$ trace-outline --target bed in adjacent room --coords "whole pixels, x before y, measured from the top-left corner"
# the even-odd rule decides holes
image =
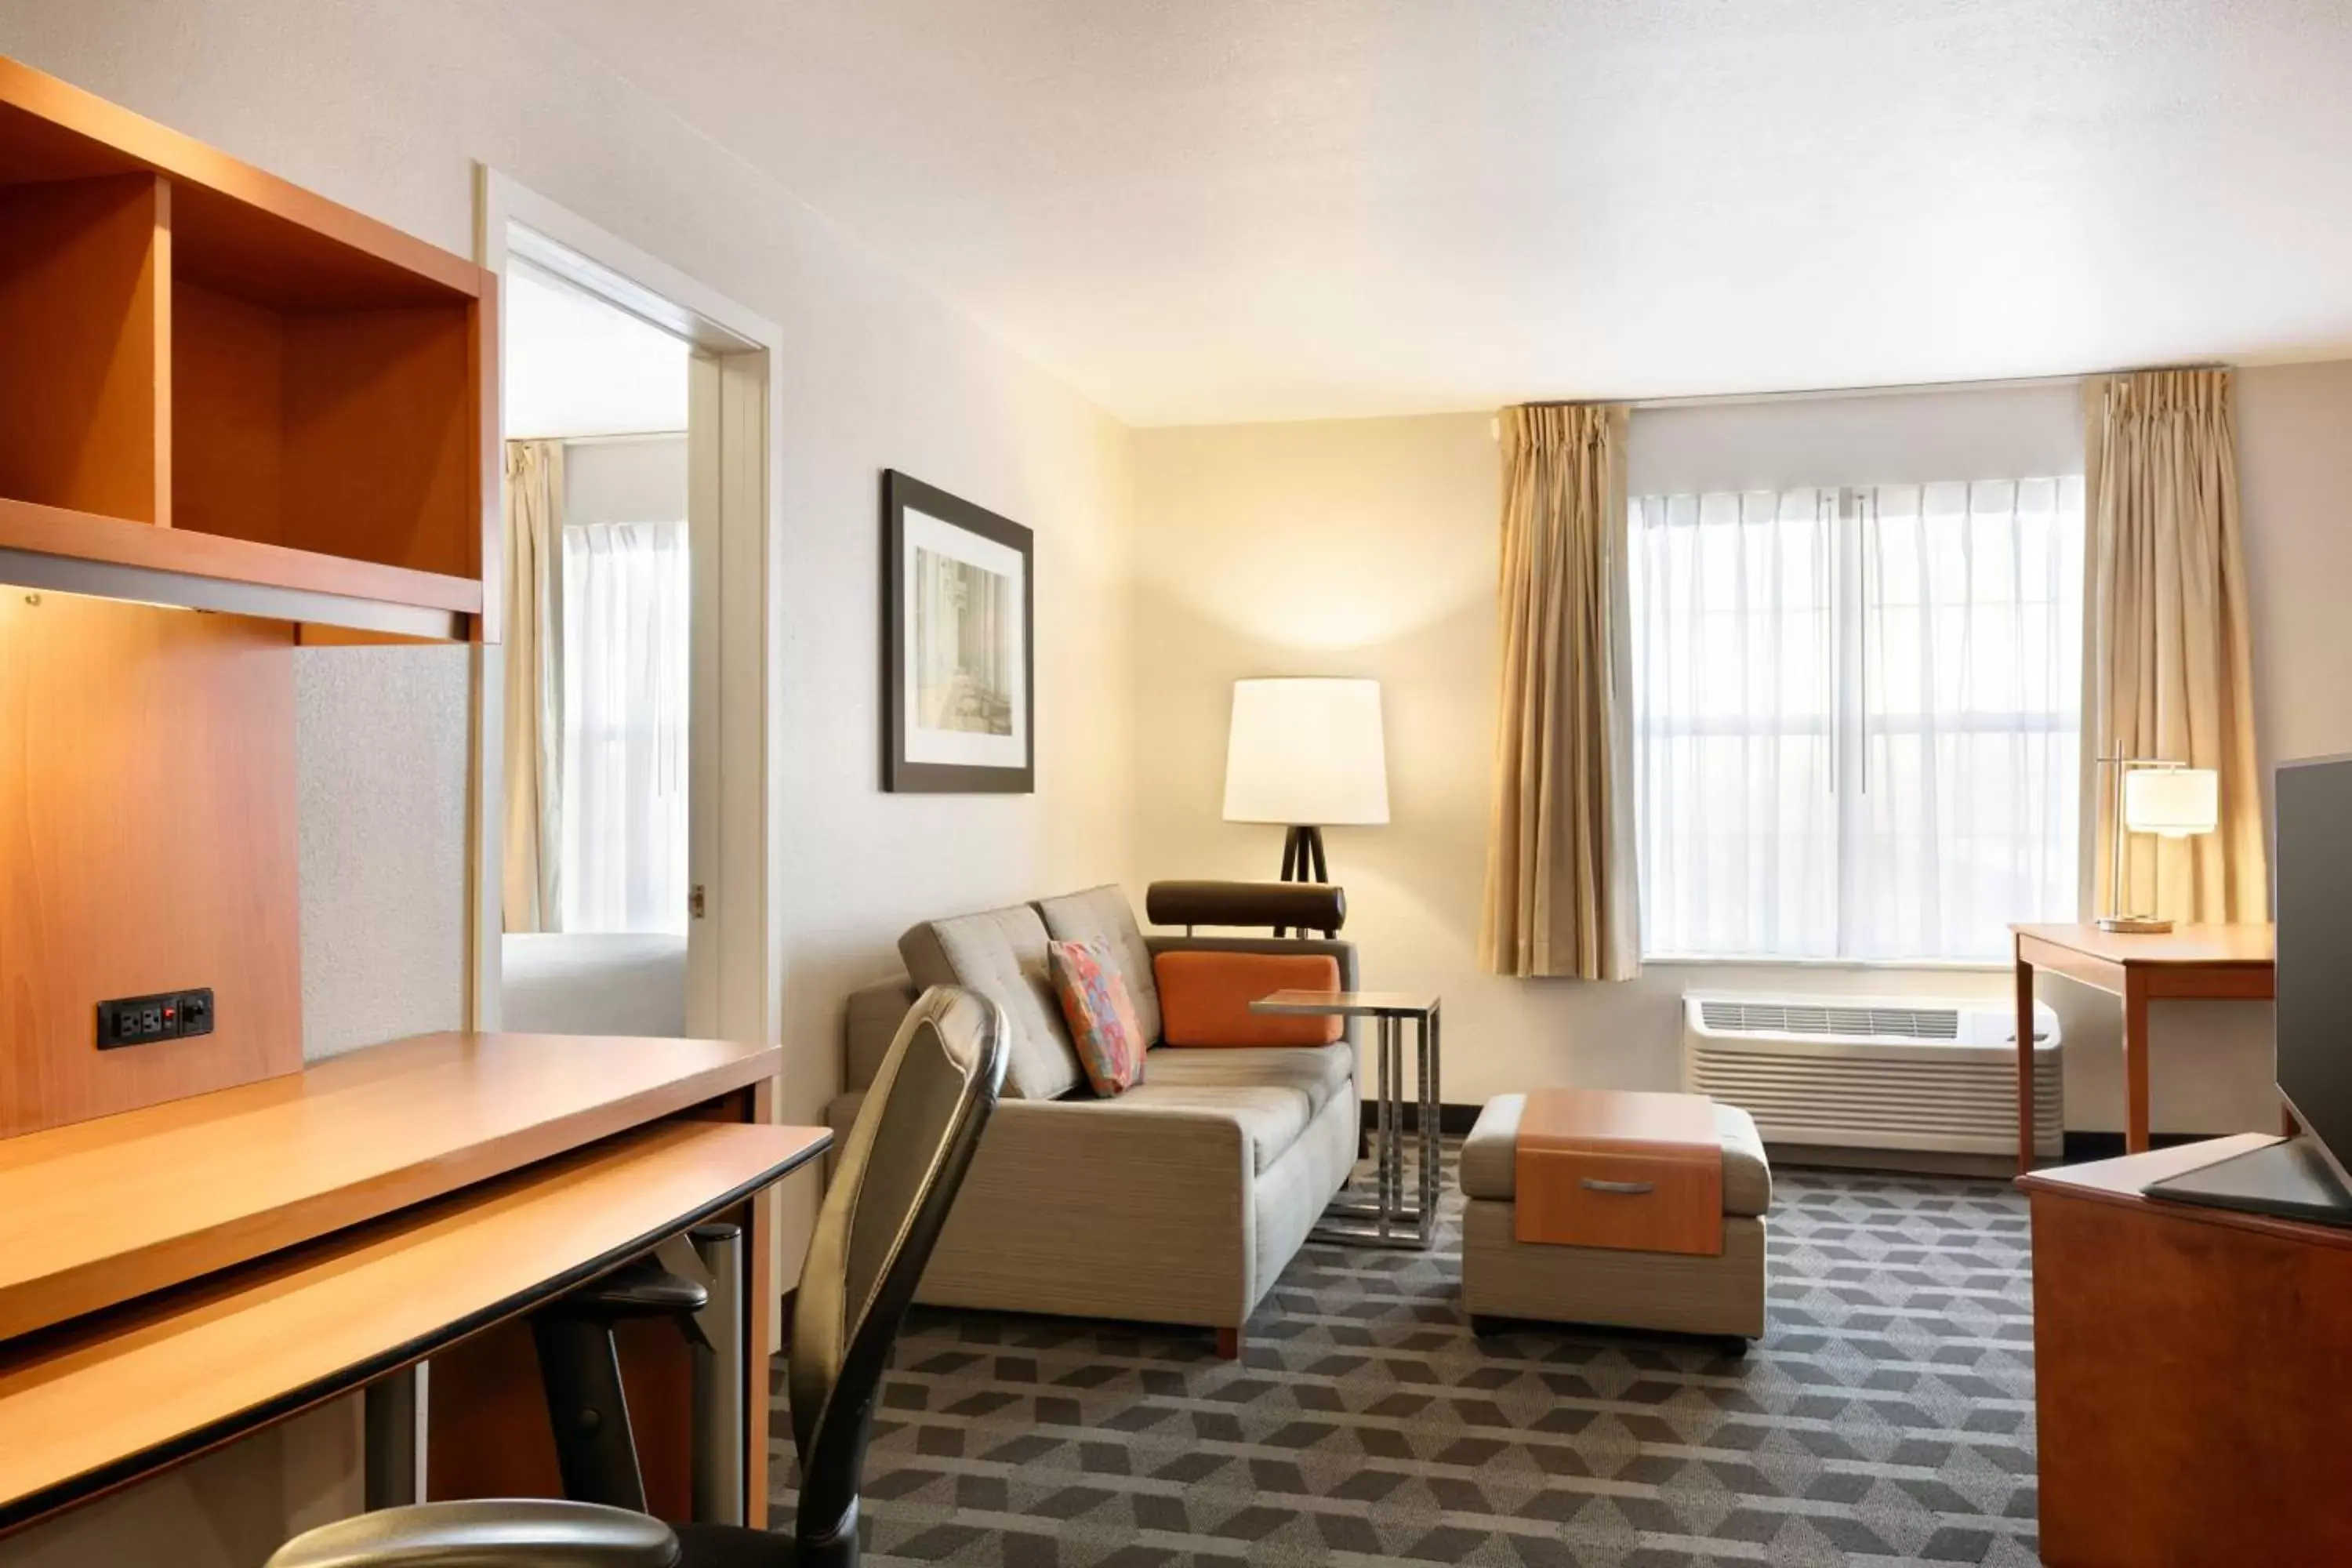
[[[686,937],[677,933],[594,932],[589,933],[509,933],[503,937],[502,1027],[509,1031],[608,1035],[682,1036],[686,1031]]]

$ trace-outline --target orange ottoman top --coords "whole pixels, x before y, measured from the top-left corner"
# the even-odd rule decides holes
[[[1338,990],[1339,983],[1339,963],[1330,955],[1189,950],[1161,952],[1154,958],[1154,975],[1162,1013],[1161,1043],[1171,1047],[1289,1047],[1329,1045],[1342,1038],[1345,1022],[1338,1016],[1259,1015],[1250,1012],[1250,1003],[1281,989]]]

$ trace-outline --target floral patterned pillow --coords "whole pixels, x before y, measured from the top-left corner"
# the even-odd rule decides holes
[[[1109,963],[1105,948],[1097,942],[1055,942],[1049,947],[1049,972],[1086,1076],[1098,1097],[1114,1097],[1142,1080],[1146,1046],[1123,976]]]

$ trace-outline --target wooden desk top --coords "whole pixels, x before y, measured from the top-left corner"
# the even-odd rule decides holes
[[[832,1141],[825,1129],[685,1121],[652,1127],[265,1260],[0,1348],[0,1531],[12,1530],[349,1391],[559,1294],[736,1202],[821,1153]]]
[[[502,1174],[773,1077],[782,1059],[780,1047],[702,1040],[452,1033],[415,1037],[321,1061],[303,1072],[0,1142],[0,1341],[143,1295]]]
[[[2167,933],[2132,933],[2103,931],[2094,923],[2013,924],[2012,932],[2113,964],[2124,966],[2234,965],[2272,965],[2275,959],[2275,928],[2270,924],[2182,925]]]

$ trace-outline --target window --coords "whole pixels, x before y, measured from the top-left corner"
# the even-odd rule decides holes
[[[690,587],[686,523],[677,521],[573,524],[563,527],[562,616],[563,736],[561,891],[565,931],[685,932],[688,918],[688,728]]]
[[[1643,951],[1653,956],[1991,961],[2007,955],[2010,921],[2075,918],[2084,500],[2080,478],[1642,497],[1631,505],[1636,760]]]

